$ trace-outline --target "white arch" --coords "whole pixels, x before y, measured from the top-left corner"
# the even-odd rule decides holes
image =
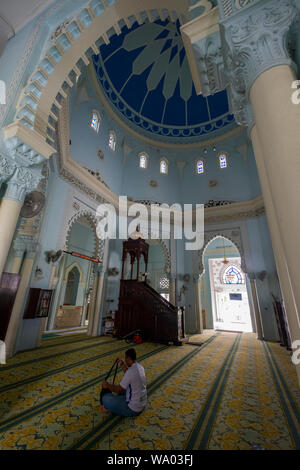
[[[204,267],[204,254],[206,249],[211,242],[216,239],[221,237],[231,242],[239,252],[241,259],[241,268],[244,273],[246,273],[246,268],[244,254],[243,249],[241,244],[236,241],[235,241],[229,236],[225,233],[222,233],[221,231],[216,234],[212,234],[206,239],[202,249],[198,252],[199,254],[199,275],[201,276],[204,272],[205,268]]]
[[[96,232],[97,224],[97,220],[95,215],[91,211],[83,210],[78,212],[69,220],[65,242],[65,250],[68,251],[70,242],[70,238],[73,225],[75,223],[81,218],[83,217],[88,220],[89,224],[91,228],[94,233],[95,239],[95,243],[94,256],[98,258],[98,259],[102,259],[104,251],[104,241],[99,239]]]

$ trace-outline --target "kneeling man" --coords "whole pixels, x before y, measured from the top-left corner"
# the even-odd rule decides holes
[[[119,385],[114,385],[104,381],[102,385],[103,388],[109,389],[110,393],[104,394],[102,399],[103,403],[102,410],[104,412],[109,410],[116,414],[129,417],[139,415],[145,408],[147,399],[146,380],[144,368],[136,361],[136,352],[133,348],[126,351],[125,356],[126,365],[120,358],[118,361],[125,373],[124,376]]]

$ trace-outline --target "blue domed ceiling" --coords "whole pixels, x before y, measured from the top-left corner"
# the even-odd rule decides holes
[[[125,25],[119,36],[115,35],[111,37],[110,44],[101,46],[99,55],[93,57],[94,66],[96,71],[100,87],[113,106],[116,112],[132,127],[149,136],[164,140],[181,142],[199,140],[202,136],[206,137],[210,134],[233,125],[234,117],[230,114],[227,94],[225,90],[207,98],[196,94],[185,50],[181,36],[179,22],[173,23],[168,20],[163,21],[159,20],[153,23],[135,24],[129,30]]]

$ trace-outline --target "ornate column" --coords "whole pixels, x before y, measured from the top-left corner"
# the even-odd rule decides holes
[[[15,348],[15,344],[20,322],[22,317],[23,310],[26,296],[32,272],[33,265],[38,245],[36,241],[28,239],[26,242],[26,257],[22,268],[21,275],[21,279],[18,290],[11,316],[8,328],[5,339],[6,346],[6,350],[7,358],[12,357]]]
[[[299,209],[300,201],[299,183],[300,179],[300,138],[299,134],[300,122],[300,107],[292,102],[293,83],[296,79],[295,68],[290,55],[293,27],[299,24],[300,11],[291,0],[278,1],[271,0],[257,3],[222,21],[220,26],[222,39],[225,50],[225,68],[234,109],[246,109],[241,122],[248,125],[252,141],[265,202],[272,241],[282,291],[286,308],[292,340],[300,339],[300,258],[299,243],[300,223]],[[300,365],[297,370],[300,382]]]
[[[197,37],[191,33],[191,27],[184,26],[194,62],[197,66],[192,73],[198,74],[199,90],[206,96],[222,89],[227,88],[231,108],[238,124],[246,126],[251,136],[265,203],[274,252],[292,338],[300,340],[300,256],[299,246],[300,220],[299,214],[300,196],[299,188],[300,172],[300,138],[299,134],[300,122],[300,106],[292,103],[293,83],[296,79],[295,66],[291,58],[294,42],[294,31],[299,30],[300,8],[291,0],[262,0],[258,1],[232,0],[219,0],[219,20],[216,15],[209,21],[209,15],[199,18]],[[300,382],[300,366],[298,372]]]
[[[13,237],[15,231],[21,208],[23,204],[26,194],[34,190],[38,185],[41,177],[40,170],[18,167],[12,177],[7,183],[7,188],[4,196],[1,202],[0,209],[0,274],[2,274],[3,270]]]

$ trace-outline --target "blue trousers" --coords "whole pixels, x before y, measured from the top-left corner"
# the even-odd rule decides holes
[[[132,417],[137,416],[141,413],[133,411],[129,408],[127,403],[126,400],[126,394],[125,392],[118,395],[114,395],[110,392],[104,394],[102,399],[104,408],[111,411],[116,414],[119,415],[127,417]]]

